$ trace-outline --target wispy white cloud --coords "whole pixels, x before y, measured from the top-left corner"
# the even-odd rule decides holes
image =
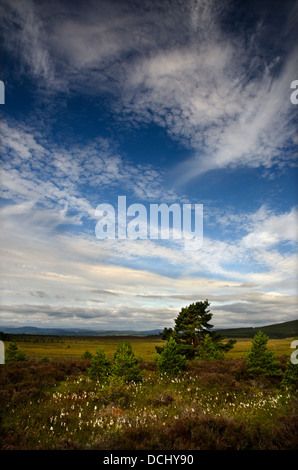
[[[6,33],[13,28],[15,34],[5,34],[5,44],[8,50],[20,59],[19,63],[21,68],[15,71],[17,73],[28,73],[33,75],[44,87],[51,86],[52,82],[58,83],[60,79],[54,78],[53,69],[53,63],[44,36],[44,22],[36,10],[35,2],[33,0],[23,1],[16,0],[11,2],[4,2],[1,6],[1,14],[3,23],[3,29]]]
[[[289,41],[291,53],[282,45],[293,29],[293,17],[298,16],[295,5],[289,5],[287,22],[269,31],[260,13],[259,21],[252,25],[248,35],[235,24],[233,33],[223,26],[222,19],[232,6],[230,2],[200,1],[178,3],[164,2],[157,10],[155,2],[146,1],[131,8],[124,2],[88,2],[88,8],[70,9],[67,2],[40,3],[32,1],[24,3],[14,0],[3,11],[7,45],[13,54],[19,54],[21,62],[51,90],[68,89],[87,94],[107,92],[114,98],[113,106],[122,118],[132,123],[152,121],[165,128],[171,137],[184,143],[193,153],[193,157],[182,163],[174,173],[180,183],[213,169],[242,166],[270,168],[274,165],[292,164],[295,145],[294,111],[290,101],[290,84],[297,70],[297,46]],[[280,37],[279,54],[269,50],[266,40],[269,36],[276,43]],[[8,32],[13,23],[19,26],[11,40]]]
[[[295,301],[297,290],[297,256],[291,252],[282,254],[266,243],[261,243],[254,246],[252,241],[248,244],[245,235],[232,243],[208,238],[200,251],[188,253],[175,243],[164,246],[151,240],[109,240],[103,242],[85,234],[76,235],[65,232],[53,233],[53,226],[56,222],[54,211],[51,218],[48,210],[36,212],[33,205],[23,203],[19,206],[9,205],[3,208],[0,216],[2,224],[1,240],[2,294],[2,303],[5,307],[6,323],[14,319],[24,323],[30,320],[49,322],[53,319],[62,325],[67,325],[84,320],[92,327],[112,323],[114,317],[122,329],[126,321],[138,328],[142,325],[153,327],[169,325],[181,307],[194,301],[207,298],[211,301],[216,317],[217,326],[229,326],[237,318],[237,325],[268,323],[296,318]],[[288,221],[289,214],[282,214],[278,217],[263,211],[262,227],[274,225],[278,234],[282,224]],[[295,232],[289,231],[283,234],[282,240],[295,243]],[[251,224],[247,237],[257,229]],[[260,220],[260,213],[255,213],[255,220]],[[162,275],[160,266],[166,268]]]
[[[297,243],[298,241],[298,215],[297,208],[292,208],[292,210],[287,213],[281,214],[279,215],[270,213],[264,214],[262,208],[254,215],[255,225],[251,231],[243,238],[242,243],[248,249],[254,249],[263,248],[267,249],[282,242]],[[260,214],[263,214],[263,220],[259,220]]]
[[[127,92],[130,108],[146,120],[152,114],[157,123],[165,127],[171,136],[184,142],[193,151],[194,157],[180,164],[177,170],[178,180],[186,181],[210,170],[240,166],[257,167],[261,166],[269,168],[274,165],[283,165],[291,159],[294,165],[293,155],[289,155],[285,149],[287,145],[293,152],[296,132],[293,125],[294,111],[289,99],[289,86],[297,68],[297,61],[294,54],[289,56],[280,73],[275,72],[278,62],[277,57],[269,64],[260,61],[259,67],[263,70],[254,76],[251,67],[251,57],[247,57],[247,51],[240,39],[236,46],[229,37],[215,38],[205,45],[186,47],[157,53],[152,57],[140,59],[138,66],[131,71]]]
[[[35,130],[15,123],[8,123],[4,121],[0,131],[1,137],[1,151],[3,156],[1,192],[3,198],[12,199],[19,203],[27,202],[31,204],[41,204],[50,211],[54,203],[58,205],[58,212],[68,218],[68,222],[77,221],[82,217],[88,217],[94,219],[96,205],[102,202],[103,190],[109,188],[110,194],[116,187],[141,200],[158,199],[169,201],[173,200],[177,197],[172,190],[164,185],[164,170],[146,164],[136,166],[122,157],[114,146],[104,139],[99,138],[92,142],[81,145],[75,145],[65,148],[56,144],[45,136],[39,136]],[[77,212],[77,218],[66,215],[72,211]]]

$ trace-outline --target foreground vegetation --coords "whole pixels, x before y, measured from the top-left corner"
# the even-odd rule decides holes
[[[205,361],[189,361],[184,373],[175,377],[159,374],[156,362],[140,362],[139,366],[142,373],[142,382],[126,382],[115,376],[105,383],[90,378],[91,360],[43,360],[32,360],[7,364],[0,367],[1,432],[0,445],[1,449],[100,449],[104,450],[130,449],[296,449],[298,400],[295,390],[282,386],[282,377],[250,377],[246,359],[232,359]],[[279,361],[283,374],[286,368],[286,357]]]
[[[160,338],[105,338],[79,339],[59,338],[54,345],[49,338],[31,343],[23,340],[24,350],[19,348],[20,343],[9,342],[6,352],[6,363],[0,367],[0,389],[1,423],[0,449],[85,449],[108,450],[206,450],[295,449],[298,430],[298,366],[289,360],[291,340],[286,339],[287,353],[282,355],[283,349],[270,348],[266,334],[259,330],[246,349],[246,354],[238,347],[238,358],[235,354],[237,343],[234,339],[225,340],[212,330],[208,300],[183,308],[176,319],[174,328],[165,328]],[[28,357],[27,352],[33,343],[39,358]],[[64,356],[63,360],[54,359],[56,350]],[[80,352],[80,359],[73,359]]]

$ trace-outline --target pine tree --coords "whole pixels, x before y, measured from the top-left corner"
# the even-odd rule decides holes
[[[26,361],[27,359],[26,355],[25,354],[22,350],[19,350],[16,342],[12,342],[8,344],[7,350],[5,356],[5,361],[8,363],[13,362]]]
[[[92,354],[89,350],[86,350],[81,357],[83,358],[81,359],[87,360],[92,359],[93,355]]]
[[[213,315],[209,309],[210,304],[208,300],[192,303],[187,307],[183,307],[175,320],[175,325],[173,329],[169,328],[165,328],[161,335],[162,339],[168,339],[171,335],[178,345],[180,353],[186,356],[187,359],[192,359],[203,354],[204,342],[207,335],[211,338],[209,342],[212,341],[212,349],[218,351],[217,356],[222,356],[233,347],[236,341],[234,340],[230,340],[224,344],[223,339],[218,333],[210,331],[213,327],[213,325],[209,323]],[[156,351],[161,354],[163,347],[156,347]]]
[[[287,360],[287,365],[281,385],[284,387],[298,390],[298,364],[295,364],[290,361],[292,360]]]
[[[248,354],[248,371],[251,376],[259,375],[268,376],[278,376],[282,374],[280,367],[280,362],[274,359],[274,353],[268,350],[267,345],[268,340],[268,336],[264,334],[260,329],[254,337],[252,342],[252,346]]]
[[[212,314],[208,308],[210,304],[207,299],[203,302],[197,302],[192,304],[187,307],[182,308],[175,321],[174,334],[175,338],[180,343],[189,345],[195,348],[204,340],[204,335],[214,326],[209,323],[212,317]]]
[[[225,355],[223,349],[217,347],[217,346],[216,342],[212,340],[209,334],[208,333],[205,337],[203,344],[201,345],[198,351],[197,358],[202,360],[223,359],[224,359]]]
[[[93,380],[97,380],[102,383],[106,382],[111,374],[111,364],[107,357],[107,356],[103,348],[100,345],[97,349],[95,354],[92,359],[91,366],[88,370],[89,377]]]
[[[135,356],[132,350],[131,344],[125,340],[124,342],[120,344],[114,354],[114,360],[112,370],[113,375],[120,377],[126,382],[140,382],[142,379],[142,375],[141,371],[139,367],[139,360]]]
[[[186,366],[187,360],[185,356],[180,353],[179,347],[173,337],[170,337],[166,343],[160,355],[158,356],[157,361],[158,370],[160,374],[166,374],[174,376],[184,371]]]

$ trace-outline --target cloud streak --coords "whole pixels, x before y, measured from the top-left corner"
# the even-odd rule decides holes
[[[45,141],[39,137],[34,135],[34,130],[18,124],[4,121],[1,127],[1,149],[3,157],[1,195],[7,199],[13,199],[21,203],[28,201],[32,204],[40,204],[46,206],[49,215],[53,203],[57,204],[60,209],[58,223],[66,222],[80,225],[82,216],[94,219],[96,206],[100,203],[103,196],[103,189],[108,187],[116,192],[116,187],[122,186],[123,190],[143,200],[151,198],[159,199],[163,198],[169,202],[177,197],[173,191],[163,186],[163,171],[155,168],[149,164],[139,165],[137,168],[122,157],[110,143],[103,139],[98,139],[91,143],[81,146],[75,145],[70,148],[55,145],[51,140]],[[72,211],[76,212],[77,216],[69,216]],[[36,207],[36,216],[39,208]]]
[[[126,322],[138,328],[145,324],[151,327],[168,326],[181,307],[193,302],[207,298],[211,301],[218,326],[229,326],[237,319],[237,324],[268,323],[296,318],[297,272],[297,255],[291,252],[282,254],[266,243],[256,245],[244,243],[245,236],[232,244],[212,239],[207,240],[203,249],[189,256],[178,247],[163,247],[151,240],[137,242],[116,240],[102,243],[93,237],[64,233],[57,235],[45,230],[42,236],[35,236],[41,224],[34,225],[26,213],[21,222],[6,207],[1,239],[2,280],[4,305],[2,311],[7,323],[14,318],[20,320],[46,322],[53,318],[63,326],[85,319],[89,325],[96,327],[103,322],[117,321],[117,325],[123,328]],[[288,220],[289,214],[283,214],[278,218],[263,211],[263,226],[267,227],[273,223],[281,230],[283,223]],[[295,232],[287,231],[281,239],[294,242]],[[253,218],[260,221],[260,212]],[[255,233],[252,224],[249,233]],[[160,265],[166,268],[162,275]],[[94,303],[100,303],[100,308],[94,307]],[[42,298],[46,303],[39,303]],[[35,296],[36,303],[31,302]],[[260,263],[258,269],[254,265]]]
[[[18,23],[17,34],[6,44],[13,54],[18,54],[33,76],[43,80],[49,90],[69,89],[87,94],[109,92],[114,108],[125,121],[130,115],[130,123],[153,122],[165,128],[171,137],[181,142],[192,151],[193,156],[172,170],[180,184],[211,170],[243,166],[270,168],[275,165],[281,166],[292,161],[295,150],[295,131],[293,109],[290,102],[290,86],[297,69],[297,46],[290,41],[294,23],[292,19],[297,16],[295,4],[287,3],[284,10],[285,22],[268,30],[260,8],[259,20],[252,24],[251,31],[241,30],[236,23],[233,34],[224,27],[225,12],[234,11],[231,2],[193,1],[182,3],[164,2],[157,10],[153,2],[145,1],[131,9],[123,2],[88,2],[88,8],[71,11],[67,2],[48,4],[28,1],[25,6],[16,0],[3,10],[5,28]],[[265,41],[269,38],[280,44],[289,43],[292,52],[286,52],[279,44],[280,54],[272,54]],[[115,159],[116,170],[119,163]]]

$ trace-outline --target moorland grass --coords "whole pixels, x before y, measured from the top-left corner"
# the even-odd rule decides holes
[[[94,354],[99,346],[103,347],[109,359],[111,359],[119,344],[125,340],[129,341],[136,356],[141,356],[144,361],[152,361],[156,353],[155,346],[162,346],[166,343],[157,336],[147,337],[126,336],[86,337],[54,337],[49,340],[49,337],[36,339],[33,336],[22,340],[22,334],[16,340],[18,347],[30,358],[40,358],[45,356],[51,359],[80,359],[86,350]],[[291,348],[291,342],[296,338],[285,338],[283,339],[269,339],[268,344],[268,349],[273,351],[276,356],[290,355],[292,351]],[[236,338],[236,343],[232,349],[227,353],[226,358],[242,358],[246,355],[250,348],[253,340],[249,338]],[[4,341],[6,349],[10,341]]]
[[[156,362],[144,361],[140,364],[143,377],[143,382],[127,384],[117,377],[105,385],[90,380],[88,372],[91,362],[87,360],[66,359],[43,362],[32,360],[25,363],[4,364],[0,369],[0,390],[1,420],[0,449],[95,449],[99,450],[134,449],[158,450],[205,449],[211,450],[244,449],[295,449],[297,432],[297,393],[281,387],[281,377],[252,379],[248,375],[246,359],[232,359],[189,362],[185,373],[176,377],[160,376],[157,371]],[[283,372],[287,362],[282,358],[281,363]]]
[[[16,340],[18,346],[29,358],[38,358],[45,356],[51,359],[80,359],[86,350],[94,354],[99,346],[103,347],[109,359],[111,359],[117,348],[124,340],[128,340],[137,356],[141,356],[145,360],[152,360],[156,352],[155,346],[163,346],[165,342],[158,337],[138,337],[132,336],[128,337],[124,336],[88,337],[53,337],[50,342],[48,338],[36,340],[33,338],[22,340],[21,335]],[[4,341],[6,349],[10,341]]]

